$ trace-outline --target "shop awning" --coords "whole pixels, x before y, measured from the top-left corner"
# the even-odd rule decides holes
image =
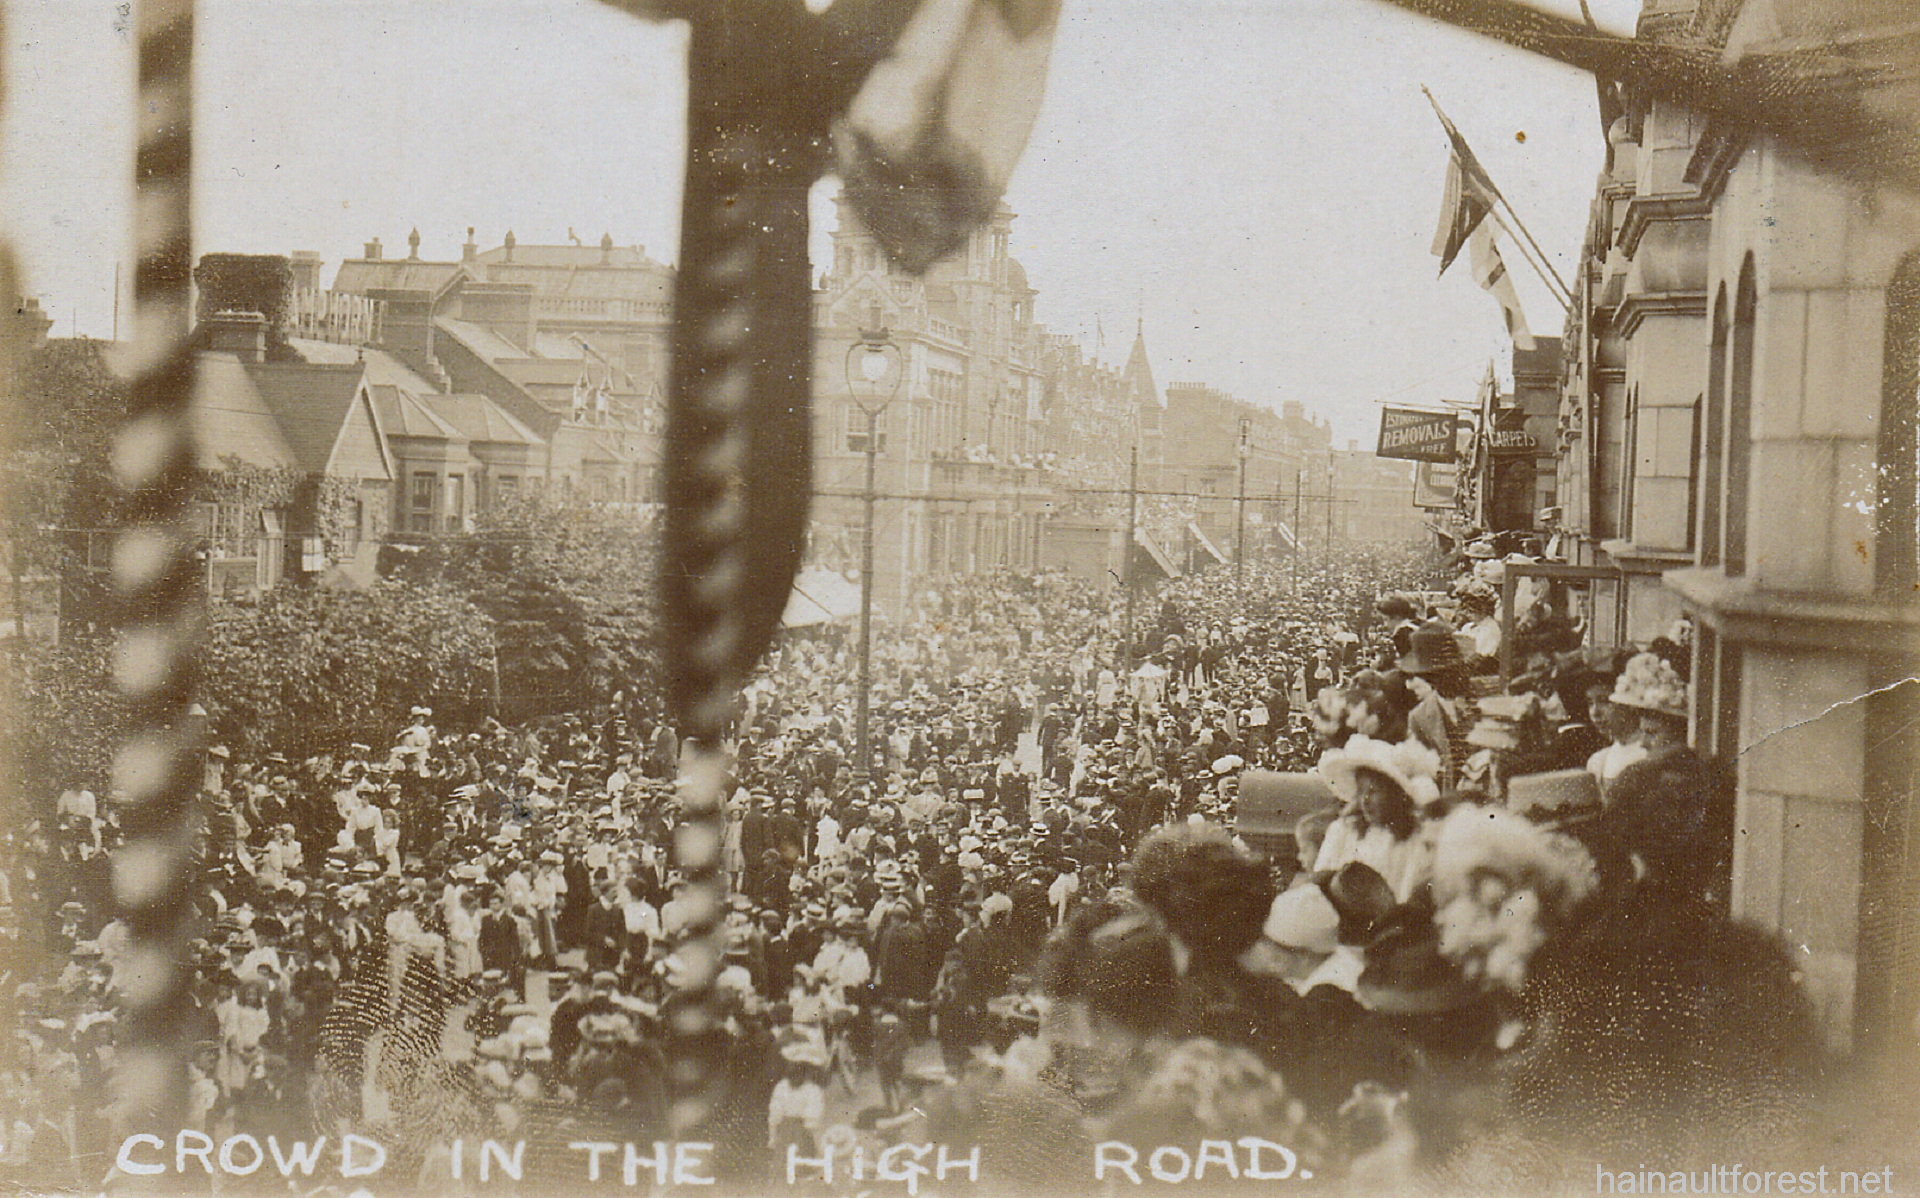
[[[805,627],[854,619],[860,611],[860,585],[836,572],[820,568],[802,570],[793,586],[782,619],[782,626],[790,628]]]
[[[1230,560],[1207,536],[1196,523],[1189,521],[1187,527],[1189,533],[1198,549],[1211,556],[1214,562],[1220,564],[1226,564]]]
[[[1158,571],[1160,576],[1167,579],[1180,577],[1181,570],[1170,556],[1142,529],[1136,528],[1134,532],[1135,551],[1134,556],[1135,580],[1152,576],[1152,571]]]

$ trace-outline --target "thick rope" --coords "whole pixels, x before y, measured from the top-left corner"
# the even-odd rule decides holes
[[[132,933],[129,959],[115,972],[127,1002],[116,1077],[122,1117],[128,1124],[176,1126],[185,1110],[185,1036],[189,978],[188,925],[193,908],[191,853],[201,766],[198,732],[187,715],[195,684],[195,656],[204,615],[204,596],[188,516],[195,458],[189,409],[196,367],[190,345],[192,0],[141,0],[138,14],[135,329],[129,411],[114,443],[112,468],[125,498],[111,567],[119,614],[114,676],[125,705],[126,724],[113,767],[113,794],[125,840],[113,859],[112,880],[118,911]]]

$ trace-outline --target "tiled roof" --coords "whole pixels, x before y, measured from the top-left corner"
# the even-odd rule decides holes
[[[244,365],[248,377],[277,420],[300,468],[316,473],[328,470],[345,424],[352,414],[364,372],[362,365],[326,365],[263,363]]]
[[[346,259],[339,267],[332,290],[361,295],[372,289],[419,290],[436,293],[466,268],[460,262],[432,262],[410,259]]]
[[[475,260],[490,267],[500,265],[570,268],[602,266],[602,248],[596,243],[585,245],[543,245],[515,244],[512,263],[505,262],[505,247],[496,247],[479,253]],[[608,256],[610,262],[603,264],[615,267],[669,269],[646,255],[642,246],[613,246]]]
[[[453,425],[437,414],[423,401],[401,389],[390,385],[378,384],[371,388],[376,409],[389,435],[461,442],[468,440]]]
[[[454,427],[470,442],[504,442],[539,445],[544,443],[538,435],[500,406],[484,395],[474,394],[454,394],[434,398],[431,402],[437,417]]]
[[[368,383],[393,385],[417,395],[432,393],[437,390],[435,386],[390,352],[376,348],[301,339],[290,339],[289,343],[308,363],[334,365],[364,363]]]
[[[256,466],[271,467],[297,465],[297,457],[277,418],[252,383],[245,368],[233,354],[207,352],[199,355],[199,364],[192,404],[202,462],[216,468],[223,458],[232,457]]]
[[[434,319],[436,328],[453,334],[476,353],[496,363],[502,359],[525,358],[529,352],[486,326],[456,318],[441,316]]]

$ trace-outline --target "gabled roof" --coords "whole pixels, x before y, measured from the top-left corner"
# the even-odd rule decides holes
[[[364,364],[369,384],[396,386],[415,395],[430,394],[437,390],[435,386],[403,361],[388,351],[376,348],[302,339],[290,339],[289,344],[309,363],[331,365]]]
[[[247,363],[230,353],[202,353],[194,404],[203,459],[210,467],[229,456],[257,466],[293,468],[308,474],[335,474],[357,478],[393,478],[392,458],[360,364],[323,366],[301,363]]]
[[[457,430],[468,442],[494,442],[515,443],[535,446],[545,444],[539,436],[499,405],[484,395],[468,393],[435,397],[431,402],[436,416]]]
[[[378,421],[364,391],[364,367],[359,363],[341,366],[304,364],[260,363],[244,365],[247,375],[278,420],[301,468],[311,473],[329,473],[352,420]],[[384,438],[379,438],[378,456],[391,477],[391,461],[384,446]]]
[[[192,407],[202,464],[216,469],[223,458],[232,457],[257,467],[297,466],[297,454],[285,436],[277,418],[254,386],[243,365],[230,353],[202,352],[199,357]]]
[[[376,384],[370,388],[376,409],[389,435],[464,443],[467,439],[453,425],[436,414],[428,405],[412,394],[392,385]]]

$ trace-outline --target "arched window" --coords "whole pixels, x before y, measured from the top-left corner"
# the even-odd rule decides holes
[[[1742,264],[1729,344],[1724,559],[1727,576],[1743,575],[1746,567],[1754,346],[1757,299],[1753,257],[1750,253]]]
[[[1700,516],[1698,539],[1700,565],[1709,566],[1720,564],[1723,465],[1726,406],[1725,400],[1726,350],[1729,339],[1731,315],[1726,289],[1723,283],[1715,298],[1712,315],[1712,337],[1705,402],[1706,416],[1697,505]]]
[[[1888,288],[1880,426],[1876,462],[1877,466],[1875,583],[1883,592],[1908,598],[1920,580],[1917,509],[1920,503],[1915,491],[1920,474],[1916,467],[1916,411],[1920,390],[1920,251],[1903,258]]]

